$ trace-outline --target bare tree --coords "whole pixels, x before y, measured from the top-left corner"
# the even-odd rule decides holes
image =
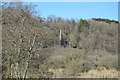
[[[3,44],[3,68],[6,70],[3,70],[3,77],[16,78],[23,78],[23,79],[30,76],[30,73],[28,76],[28,71],[30,67],[31,66],[29,66],[34,55],[41,55],[39,54],[43,52],[40,52],[41,43],[42,44],[44,44],[43,40],[47,39],[47,35],[45,31],[43,31],[43,27],[40,27],[40,24],[38,20],[31,15],[33,15],[31,11],[34,7],[30,5],[24,5],[21,3],[11,3],[8,7],[4,8],[3,6],[3,14],[2,16],[3,20],[2,24],[3,24],[2,28],[4,29],[2,31],[3,35],[2,33],[3,40],[2,38]],[[38,60],[43,60],[39,63],[43,63],[41,62],[48,58],[43,59],[41,59],[45,57],[43,56]],[[6,74],[7,73],[9,74]]]

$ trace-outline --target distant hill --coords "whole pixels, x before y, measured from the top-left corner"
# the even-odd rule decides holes
[[[108,23],[120,23],[118,21],[106,19],[100,18],[92,18],[92,20],[105,22]]]

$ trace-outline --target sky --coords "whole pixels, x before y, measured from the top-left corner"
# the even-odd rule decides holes
[[[21,2],[19,1],[26,2],[119,2],[119,0],[0,0],[3,2]]]
[[[79,18],[88,19],[86,20],[93,18],[102,18],[114,20],[118,20],[118,2],[33,2],[31,3],[36,5],[38,6],[34,9],[37,11],[38,11],[38,15],[42,16],[43,17],[48,17],[50,15],[56,15],[54,16],[70,19],[74,18],[75,19],[81,19]]]

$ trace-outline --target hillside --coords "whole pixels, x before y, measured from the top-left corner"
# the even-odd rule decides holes
[[[36,12],[37,11],[34,11],[35,6],[33,5],[25,5],[22,3],[3,3],[2,8],[2,58],[3,62],[2,66],[3,72],[3,78],[43,78],[52,77],[57,74],[62,75],[66,75],[63,77],[75,77],[77,78],[84,73],[83,78],[86,74],[88,78],[89,76],[88,72],[91,72],[102,67],[104,72],[104,69],[108,70],[108,73],[106,70],[106,75],[108,74],[109,75],[116,78],[116,73],[119,69],[118,64],[118,25],[118,21],[111,20],[105,19],[98,19],[94,18],[90,20],[86,20],[80,19],[79,22],[78,22],[73,19],[70,20],[66,19],[67,20],[60,18],[62,17],[51,16],[47,18],[44,18],[39,16],[35,16]],[[112,69],[113,71],[114,69],[113,74],[110,74]],[[56,70],[59,70],[60,68],[60,73]],[[100,72],[95,71],[98,73]]]

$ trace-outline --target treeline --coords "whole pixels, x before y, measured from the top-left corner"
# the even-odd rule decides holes
[[[92,20],[105,22],[110,24],[111,23],[120,23],[118,21],[106,19],[98,18],[92,18]]]

